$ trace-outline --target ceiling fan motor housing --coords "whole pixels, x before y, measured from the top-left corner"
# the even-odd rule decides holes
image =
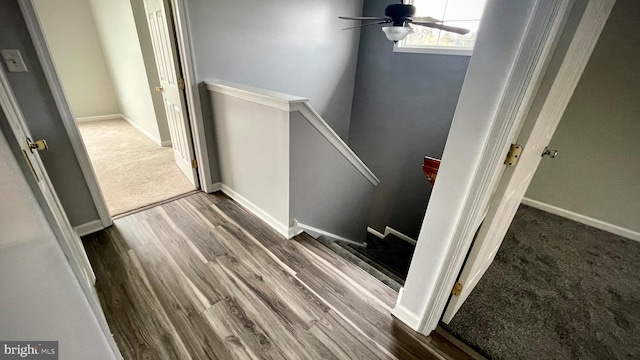
[[[406,4],[392,4],[387,6],[385,10],[385,15],[389,17],[393,20],[393,26],[403,26],[407,18],[413,17],[416,13],[416,7],[412,5]]]

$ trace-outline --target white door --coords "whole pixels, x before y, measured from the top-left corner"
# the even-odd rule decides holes
[[[34,149],[29,147],[29,142],[35,146],[35,141],[32,137],[7,79],[4,69],[0,69],[0,104],[24,156],[24,160],[31,169],[34,177],[42,193],[57,226],[51,226],[55,229],[60,231],[62,239],[61,247],[65,253],[78,280],[87,283],[92,289],[95,283],[95,276],[81,241],[69,221],[50,180],[39,155],[39,151],[47,151],[43,149]]]
[[[483,221],[459,277],[458,283],[462,285],[462,289],[458,295],[452,295],[441,321],[449,323],[467,298],[493,261],[538,166],[543,157],[541,156],[552,137],[586,65],[611,9],[613,1],[609,6],[601,6],[600,1],[590,1],[585,11],[585,18],[597,17],[600,21],[595,25],[592,21],[589,26],[581,22],[555,78],[538,115],[530,114],[518,137],[517,143],[523,146],[523,151],[516,166],[506,168]]]
[[[145,8],[160,81],[157,90],[162,92],[164,105],[167,117],[175,160],[178,166],[196,188],[199,186],[197,174],[191,131],[184,93],[184,85],[182,77],[171,15],[166,10],[169,6],[162,0],[145,0]]]

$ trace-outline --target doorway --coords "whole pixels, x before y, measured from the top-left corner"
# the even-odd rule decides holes
[[[164,1],[122,0],[118,1],[70,0],[53,3],[49,1],[34,0],[33,4],[45,39],[78,129],[95,173],[109,213],[114,216],[177,196],[199,188],[196,165],[180,66],[178,61],[176,40],[171,19],[163,10],[170,5]]]
[[[453,318],[445,316],[451,330],[483,350],[491,357],[497,357],[497,347],[502,346],[512,352],[510,357],[533,358],[637,358],[640,354],[636,339],[640,321],[637,273],[640,269],[640,227],[637,221],[640,210],[640,189],[636,177],[640,162],[636,149],[637,137],[640,130],[636,115],[639,110],[638,78],[640,66],[632,60],[640,43],[640,36],[627,30],[633,27],[640,12],[635,1],[618,0],[613,8],[577,86],[548,145],[550,156],[535,156],[540,163],[520,205],[492,264]]]

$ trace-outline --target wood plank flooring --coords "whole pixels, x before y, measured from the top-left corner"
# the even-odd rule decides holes
[[[211,194],[198,193],[117,219],[112,227],[83,239],[97,278],[96,287],[111,329],[125,359],[421,359],[470,358],[442,339],[431,339],[414,332],[389,315],[398,294],[362,270],[347,262],[304,233],[292,240],[287,240],[221,193]],[[439,350],[435,345],[443,340]]]

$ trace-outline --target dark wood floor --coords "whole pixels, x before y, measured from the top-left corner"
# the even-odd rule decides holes
[[[395,292],[352,264],[347,262],[304,233],[292,240],[286,240],[224,195],[199,193],[117,219],[112,227],[83,239],[97,278],[97,290],[111,329],[125,359],[414,359],[471,358],[436,332],[430,338],[417,334],[389,314],[397,296]]]

